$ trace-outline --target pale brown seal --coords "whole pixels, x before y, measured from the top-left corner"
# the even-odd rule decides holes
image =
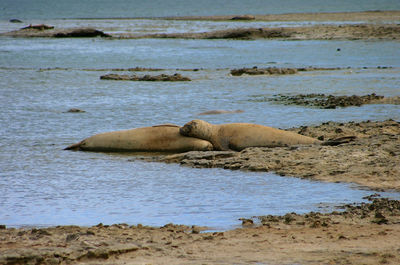
[[[323,143],[316,139],[291,132],[278,129],[261,125],[245,123],[237,123],[214,125],[201,120],[193,120],[186,124],[180,129],[180,133],[185,136],[189,136],[198,138],[209,141],[213,144],[215,150],[233,150],[240,151],[248,147],[276,147],[303,144],[308,144]]]
[[[162,125],[125,130],[109,132],[97,134],[85,139],[80,142],[67,147],[65,150],[76,150],[97,151],[112,152],[116,151],[141,152],[176,152],[174,153],[190,151],[209,151],[214,149],[210,142],[196,138],[182,136],[179,132],[180,126],[167,124],[166,125]]]

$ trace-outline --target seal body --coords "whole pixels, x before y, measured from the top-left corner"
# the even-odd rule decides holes
[[[102,152],[119,152],[123,151],[130,152],[175,152],[198,151],[206,151],[213,150],[213,147],[211,143],[205,140],[190,137],[182,136],[179,132],[180,127],[176,125],[159,125],[157,126],[147,127],[125,130],[102,133],[94,135],[85,139],[80,142],[67,147],[65,150],[101,151]]]
[[[311,144],[322,143],[319,140],[295,133],[274,128],[261,125],[245,123],[237,123],[214,125],[201,120],[194,120],[184,125],[180,130],[180,133],[185,136],[196,137],[211,142],[215,150],[233,150],[240,151],[248,147],[278,147],[303,144]]]

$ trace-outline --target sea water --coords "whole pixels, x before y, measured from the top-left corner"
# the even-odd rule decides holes
[[[204,119],[213,123],[248,122],[283,128],[305,125],[315,125],[327,121],[400,120],[400,105],[373,105],[325,110],[295,106],[286,106],[256,99],[268,98],[278,94],[321,93],[339,95],[361,95],[373,93],[386,96],[400,95],[400,43],[395,41],[293,41],[259,40],[254,41],[224,40],[139,39],[132,40],[16,38],[0,37],[0,223],[12,226],[44,226],[64,224],[86,225],[120,223],[158,225],[169,223],[205,225],[222,229],[230,228],[240,223],[237,218],[258,215],[321,210],[321,204],[329,206],[363,201],[362,197],[374,192],[353,185],[324,183],[277,176],[272,173],[255,173],[217,169],[192,169],[173,164],[149,163],[136,159],[135,155],[63,151],[64,147],[96,133],[167,123],[183,124],[193,119]],[[67,25],[93,23],[110,32],[183,32],[241,26],[241,24],[202,22],[130,19],[126,20],[99,19],[95,21],[76,19],[59,20],[60,14],[44,20]],[[164,69],[158,72],[145,72],[137,74],[171,74],[178,73],[191,78],[191,82],[125,82],[100,80],[100,76],[109,73],[132,74],[125,71],[113,71],[114,68],[124,69],[137,66]],[[305,72],[294,75],[233,77],[229,73],[231,69],[251,66],[266,67],[340,67],[342,70]],[[232,110],[241,109],[244,113],[201,116],[197,113],[216,109]],[[2,32],[13,29],[16,25],[4,20],[0,23]],[[84,113],[67,113],[70,108],[83,109]],[[44,22],[37,15],[31,21]],[[397,193],[383,195],[398,197]],[[236,13],[227,8],[225,13]]]

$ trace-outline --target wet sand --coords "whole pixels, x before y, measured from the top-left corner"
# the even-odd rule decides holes
[[[7,264],[400,264],[400,246],[398,242],[400,235],[400,201],[371,198],[372,202],[367,204],[346,206],[344,212],[333,212],[328,214],[310,213],[302,215],[290,214],[283,216],[261,216],[261,224],[253,225],[251,220],[243,220],[243,227],[228,231],[199,233],[201,228],[169,224],[160,228],[137,226],[122,224],[107,226],[101,224],[91,227],[63,226],[38,229],[0,229],[0,264]]]

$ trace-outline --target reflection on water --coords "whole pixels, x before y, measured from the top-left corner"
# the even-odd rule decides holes
[[[288,212],[296,212],[301,213],[318,209],[320,203],[328,205],[361,201],[362,197],[373,192],[353,188],[349,185],[314,182],[288,177],[280,177],[272,174],[231,171],[220,169],[195,169],[159,163],[148,163],[140,161],[128,161],[126,156],[89,153],[69,152],[65,151],[61,156],[39,161],[42,167],[33,166],[29,173],[24,170],[16,170],[7,178],[7,182],[2,179],[2,194],[0,198],[2,205],[1,223],[12,225],[54,225],[65,224],[94,225],[100,222],[108,224],[125,222],[131,224],[143,223],[149,225],[159,226],[170,223],[206,225],[215,228],[226,229],[239,224],[238,218],[266,214],[284,214]],[[46,162],[55,164],[49,168],[45,167]],[[32,167],[23,162],[24,167]]]

